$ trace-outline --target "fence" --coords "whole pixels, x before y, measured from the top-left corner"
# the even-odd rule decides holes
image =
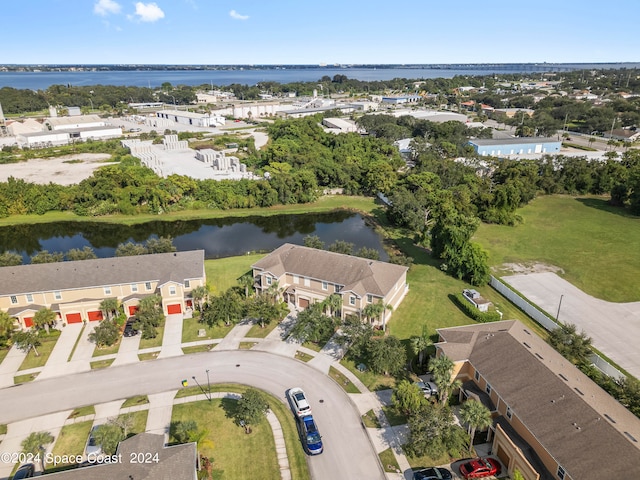
[[[517,306],[529,316],[548,331],[554,330],[560,326],[543,312],[523,298],[518,294],[512,290],[505,284],[495,277],[491,276],[490,283],[491,286]],[[627,377],[597,354],[594,353],[589,357],[595,367],[605,374],[618,380]]]

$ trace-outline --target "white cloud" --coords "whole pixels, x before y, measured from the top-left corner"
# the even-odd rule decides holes
[[[245,20],[249,19],[249,16],[247,15],[242,15],[235,11],[236,10],[231,10],[229,13],[230,17],[237,20]]]
[[[136,9],[135,14],[138,18],[139,21],[146,22],[154,22],[161,19],[165,17],[165,15],[161,8],[155,3],[151,3],[145,4],[141,2],[137,2],[135,5]]]
[[[98,0],[94,6],[94,13],[103,16],[110,14],[118,14],[121,10],[121,5],[116,2],[112,0]]]

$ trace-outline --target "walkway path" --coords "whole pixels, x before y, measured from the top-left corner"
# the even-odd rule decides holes
[[[252,350],[260,350],[291,358],[296,358],[296,352],[301,351],[313,357],[307,364],[327,375],[332,366],[350,380],[362,393],[348,395],[360,414],[373,410],[382,425],[381,429],[366,429],[376,453],[392,448],[402,471],[411,477],[411,470],[401,447],[406,441],[407,431],[405,426],[391,428],[381,407],[390,404],[390,392],[370,392],[360,379],[340,362],[346,351],[336,340],[338,333],[318,353],[286,337],[298,314],[293,308],[290,314],[264,338],[246,338],[253,325],[251,321],[241,321],[221,340],[203,340],[181,345],[183,320],[182,315],[171,315],[167,317],[159,358],[183,355],[182,346],[218,343],[215,350],[237,350],[242,342],[256,343]],[[37,379],[90,369],[94,345],[87,340],[91,329],[87,328],[77,344],[71,363],[68,359],[82,326],[72,324],[64,329],[46,365]],[[149,405],[137,406],[135,410],[149,408],[146,431],[165,435],[165,442],[169,441],[168,432],[173,404],[205,399],[204,395],[174,399],[176,390],[149,396]],[[123,338],[118,353],[107,357],[114,358],[113,366],[138,362],[140,335],[132,337]],[[22,352],[12,349],[0,366],[0,387],[13,385],[13,377],[25,357]],[[276,440],[279,463],[283,480],[288,480],[291,475],[284,445],[281,428],[274,426],[275,415],[270,421]],[[104,423],[108,418],[118,415],[123,401],[96,405],[96,413],[93,417],[94,424]],[[387,473],[387,478],[394,479],[402,478],[402,474]],[[4,440],[1,445],[2,451],[6,451]]]
[[[90,364],[95,348],[95,344],[89,340],[89,335],[93,332],[98,323],[99,322],[90,322],[84,330],[76,345],[71,359],[71,363],[67,369],[67,373],[75,373],[83,371],[87,371],[91,369]]]

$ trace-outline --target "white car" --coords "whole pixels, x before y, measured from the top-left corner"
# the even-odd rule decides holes
[[[303,390],[299,387],[295,387],[288,390],[287,394],[290,401],[291,405],[297,416],[301,417],[308,415],[312,413],[311,406],[307,400]]]
[[[416,384],[427,397],[438,394],[438,390],[436,384],[432,382],[428,382],[418,381],[420,382],[416,382]]]

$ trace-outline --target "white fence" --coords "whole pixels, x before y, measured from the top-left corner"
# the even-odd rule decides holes
[[[491,276],[490,283],[491,286],[517,306],[529,316],[548,331],[552,331],[559,327],[557,323],[550,318],[550,317],[509,288],[508,286],[495,277]],[[598,355],[594,353],[589,357],[593,365],[605,374],[616,379],[621,379],[626,377],[626,376]]]

